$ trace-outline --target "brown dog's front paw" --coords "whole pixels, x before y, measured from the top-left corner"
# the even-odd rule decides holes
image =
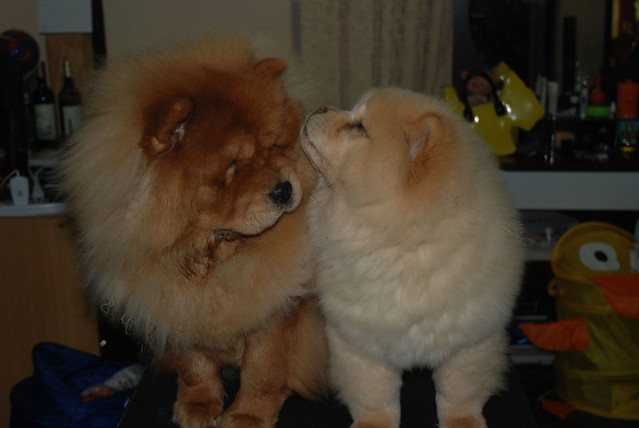
[[[174,412],[173,421],[178,424],[182,428],[219,428],[221,421],[222,407],[221,403],[215,402],[198,403],[178,402],[174,406]]]
[[[260,417],[250,414],[228,412],[224,414],[220,428],[275,428],[275,421],[267,421]]]

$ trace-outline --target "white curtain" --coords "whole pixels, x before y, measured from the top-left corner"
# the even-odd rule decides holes
[[[302,64],[311,71],[317,85],[318,101],[324,104],[349,109],[361,94],[374,87],[396,86],[427,94],[442,95],[444,86],[452,81],[452,42],[453,2],[445,0],[293,0],[294,35]]]

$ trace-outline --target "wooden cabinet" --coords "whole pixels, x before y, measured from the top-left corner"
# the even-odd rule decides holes
[[[0,217],[0,416],[0,426],[9,426],[10,403],[9,394],[13,385],[32,374],[31,350],[36,343],[45,341],[58,343],[76,349],[97,354],[99,350],[97,319],[81,292],[79,273],[76,268],[76,255],[67,218],[63,215],[36,217]]]

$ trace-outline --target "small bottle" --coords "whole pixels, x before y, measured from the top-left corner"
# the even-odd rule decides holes
[[[579,118],[583,120],[587,118],[587,112],[589,97],[589,80],[587,76],[585,76],[582,81],[581,87],[579,95],[579,106],[578,108]]]
[[[61,123],[61,130],[62,136],[66,138],[73,134],[81,126],[82,112],[82,107],[80,94],[75,86],[71,71],[71,66],[69,61],[64,61],[64,84],[59,94],[60,113]]]
[[[55,102],[55,97],[51,89],[47,84],[46,71],[46,65],[41,61],[38,76],[38,83],[35,91],[32,96],[32,100],[34,112],[35,130],[35,146],[36,150],[40,150],[54,147],[57,139]]]

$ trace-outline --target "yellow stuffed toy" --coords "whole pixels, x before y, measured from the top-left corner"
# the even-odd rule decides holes
[[[512,154],[516,152],[515,140],[513,136],[517,127],[529,131],[545,113],[544,109],[539,103],[535,95],[523,82],[503,61],[493,71],[502,83],[502,94],[498,95],[490,75],[485,72],[478,71],[470,72],[466,78],[460,100],[454,86],[445,86],[445,99],[452,105],[454,110],[461,114],[471,123],[497,156],[503,156]],[[491,87],[492,95],[492,101],[477,105],[469,102],[466,82],[478,75],[485,78]]]

